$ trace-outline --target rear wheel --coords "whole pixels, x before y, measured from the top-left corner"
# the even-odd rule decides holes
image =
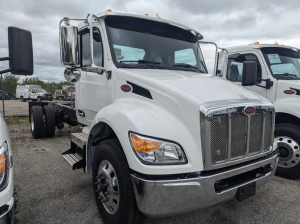
[[[33,138],[38,139],[38,138],[42,138],[44,135],[44,120],[43,111],[41,106],[33,106],[31,109],[31,130]]]
[[[129,224],[134,223],[138,224],[143,223],[145,216],[138,210],[131,180],[129,167],[125,155],[121,146],[117,139],[108,139],[99,144],[95,153],[93,161],[92,176],[95,198],[100,215],[104,223],[111,224],[116,224],[120,223]]]
[[[45,118],[45,137],[53,137],[55,133],[55,112],[52,106],[47,105],[43,107],[43,110]]]
[[[286,178],[291,179],[296,179],[300,178],[300,127],[290,124],[278,124],[275,128],[275,141],[277,141],[280,157],[278,164],[277,170],[276,171],[276,175]]]
[[[22,102],[26,102],[26,100],[22,95],[20,98],[21,103]]]

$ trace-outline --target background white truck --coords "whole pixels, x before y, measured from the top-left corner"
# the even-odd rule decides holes
[[[280,154],[280,158],[276,174],[280,176],[292,179],[300,178],[300,51],[298,48],[273,44],[252,44],[248,45],[227,48],[220,52],[218,68],[220,70],[218,75],[230,81],[240,84],[243,78],[250,78],[243,74],[243,64],[251,62],[256,63],[256,70],[248,76],[256,76],[256,85],[246,86],[250,90],[266,98],[274,104],[276,113],[275,124],[275,140],[278,144]]]
[[[15,206],[16,208],[15,200],[13,195],[14,191],[13,171],[12,154],[12,149],[10,140],[9,133],[6,123],[2,115],[0,113],[0,223],[7,224],[16,224],[15,215]],[[8,27],[9,51],[9,57],[4,57],[0,58],[0,61],[8,60],[10,69],[0,70],[0,74],[10,72],[17,75],[33,75],[33,64],[32,41],[31,32],[14,27]]]
[[[38,102],[29,102],[29,109],[33,138],[50,137],[54,135],[55,125],[62,129],[64,122],[84,125],[83,132],[71,134],[71,148],[62,154],[74,169],[82,168],[92,176],[95,198],[100,215],[104,223],[142,223],[145,216],[168,216],[205,208],[236,198],[242,200],[254,195],[255,189],[269,181],[274,175],[278,160],[278,153],[273,144],[274,116],[274,106],[263,98],[234,84],[208,74],[199,43],[208,43],[201,40],[203,36],[196,30],[174,22],[158,18],[118,13],[106,12],[98,15],[90,15],[77,26],[72,26],[69,18],[64,18],[60,24],[61,61],[66,70],[64,74],[67,80],[76,83],[75,107],[65,104]],[[249,80],[244,84],[253,84],[254,80]],[[246,66],[245,73],[252,69]]]
[[[25,102],[26,102],[26,100],[38,101],[47,100],[52,101],[53,99],[53,95],[50,93],[49,93],[43,89],[42,89],[40,85],[17,85],[16,92],[16,99],[20,99],[20,101]]]

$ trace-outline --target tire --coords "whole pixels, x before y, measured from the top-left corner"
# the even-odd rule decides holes
[[[33,138],[36,139],[44,137],[44,130],[45,126],[44,121],[43,111],[41,106],[33,106],[31,109],[31,130]]]
[[[45,132],[45,137],[53,137],[55,133],[55,112],[52,106],[47,105],[43,107],[43,110],[45,118],[45,129],[44,134]]]
[[[26,102],[26,100],[22,95],[20,98],[21,103],[22,102]]]
[[[100,215],[104,223],[109,224],[116,224],[120,223],[125,224],[139,224],[144,223],[145,217],[138,209],[135,198],[133,187],[131,180],[130,171],[125,155],[118,139],[109,139],[102,142],[98,145],[93,159],[92,172],[92,178],[96,203]],[[106,199],[104,194],[107,188],[109,192],[114,192],[114,200],[118,203],[115,203],[111,200],[105,202]],[[100,172],[107,166],[111,167],[109,175],[106,175],[105,172]],[[113,204],[114,208],[111,211],[107,205]],[[105,191],[101,190],[100,193],[98,190],[101,185],[105,190]],[[107,187],[105,180],[111,180]],[[117,180],[112,181],[112,174]],[[109,195],[110,199],[113,198]],[[111,185],[113,183],[116,185]]]
[[[38,98],[37,96],[37,101],[40,102],[42,101],[40,95]]]
[[[276,175],[285,178],[292,179],[296,179],[300,178],[300,127],[296,125],[290,124],[286,124],[277,124],[275,127],[275,141],[277,141],[280,154],[280,157],[277,169],[276,170]]]
[[[37,100],[36,99],[32,99],[32,102],[36,102]]]

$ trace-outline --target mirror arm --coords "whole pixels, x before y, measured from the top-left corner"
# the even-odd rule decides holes
[[[0,74],[7,73],[7,72],[11,72],[13,70],[11,69],[7,69],[3,70],[0,70]],[[0,61],[4,61],[11,60],[11,58],[9,57],[2,57],[1,59],[0,57]]]
[[[212,75],[216,75],[217,66],[218,54],[218,47],[216,43],[212,42],[202,41],[198,41],[198,42],[206,44],[211,44],[215,45],[216,49],[215,59],[214,70],[214,74]]]
[[[254,85],[267,89],[271,89],[269,88],[273,86],[273,81],[272,81],[269,79],[262,79],[258,78],[257,80],[260,81],[265,81],[266,82],[266,86],[258,85],[260,84],[256,84]]]

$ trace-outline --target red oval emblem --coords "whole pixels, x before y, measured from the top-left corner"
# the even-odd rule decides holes
[[[130,92],[132,88],[131,87],[130,85],[125,84],[121,86],[121,90],[125,92]]]
[[[255,113],[256,111],[255,107],[249,106],[244,109],[244,113],[247,115],[251,115]]]
[[[286,91],[282,91],[286,94],[295,94],[297,92],[293,90],[284,90]]]

